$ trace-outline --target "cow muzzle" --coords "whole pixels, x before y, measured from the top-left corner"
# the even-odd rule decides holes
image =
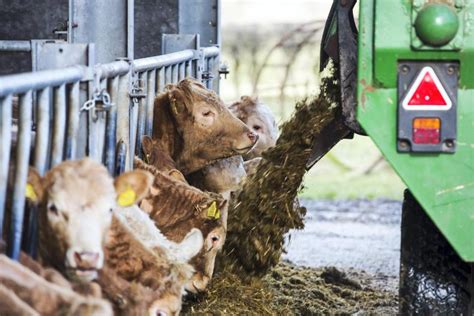
[[[98,272],[103,266],[103,258],[104,256],[102,251],[86,251],[74,249],[70,249],[67,253],[66,264],[67,272],[68,276],[78,280],[88,282],[93,280],[97,278]]]

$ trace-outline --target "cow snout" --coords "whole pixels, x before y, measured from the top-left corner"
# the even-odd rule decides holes
[[[74,258],[76,265],[78,269],[97,269],[99,265],[100,254],[96,252],[76,252],[78,251],[74,252]]]
[[[248,132],[247,135],[249,139],[250,139],[253,144],[254,144],[258,141],[259,135],[253,132]]]

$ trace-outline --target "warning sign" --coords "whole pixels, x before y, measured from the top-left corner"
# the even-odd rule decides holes
[[[409,110],[448,110],[452,107],[452,102],[435,72],[431,67],[428,66],[423,68],[417,76],[414,82],[403,100],[402,105],[404,109]]]

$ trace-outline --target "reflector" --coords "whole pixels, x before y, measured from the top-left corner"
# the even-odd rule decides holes
[[[422,69],[416,78],[416,79],[409,90],[403,101],[403,107],[407,110],[447,110],[451,107],[452,103],[445,89],[434,71],[431,67],[427,66]]]

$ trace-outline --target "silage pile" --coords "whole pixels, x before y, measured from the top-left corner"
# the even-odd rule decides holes
[[[255,174],[248,178],[238,196],[234,199],[229,211],[228,232],[222,260],[224,265],[243,277],[264,275],[270,268],[278,264],[283,250],[284,236],[290,229],[300,229],[304,227],[303,220],[306,210],[295,202],[296,196],[300,189],[314,138],[332,121],[338,108],[337,91],[337,87],[332,79],[326,77],[322,82],[320,95],[311,100],[303,100],[296,105],[296,109],[291,119],[282,125],[281,134],[275,147],[264,154],[264,158],[257,168]]]
[[[319,315],[323,314],[340,315],[351,315],[356,313],[369,314],[396,314],[398,304],[396,295],[390,292],[373,288],[368,283],[368,276],[360,273],[356,275],[349,275],[335,268],[315,269],[295,266],[288,263],[281,263],[274,268],[262,279],[255,278],[248,282],[243,281],[233,273],[222,272],[214,278],[207,293],[202,296],[189,299],[185,303],[183,310],[183,315]]]

